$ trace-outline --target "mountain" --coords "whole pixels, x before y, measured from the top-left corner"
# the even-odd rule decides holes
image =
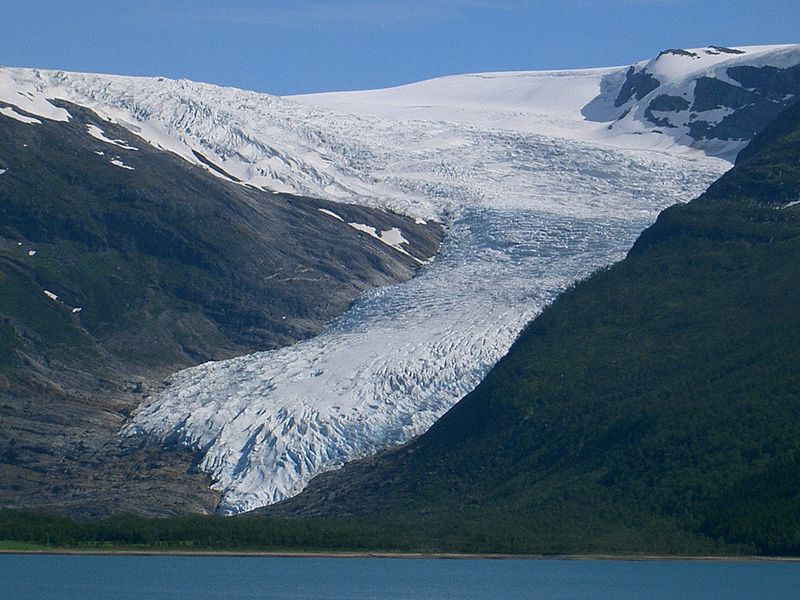
[[[380,239],[387,250],[422,268],[410,283],[368,291],[318,336],[295,345],[200,365],[171,375],[166,389],[154,389],[129,419],[116,421],[128,443],[195,457],[194,467],[208,478],[221,498],[216,510],[226,514],[246,511],[299,493],[314,475],[419,435],[481,381],[530,319],[574,281],[623,257],[636,238],[664,207],[695,197],[730,166],[729,159],[798,93],[793,68],[800,63],[798,46],[671,51],[633,67],[538,73],[492,73],[450,77],[386,90],[285,98],[192,82],[18,69],[0,69],[0,98],[6,118],[64,120],[65,102],[91,110],[98,117],[96,134],[136,147],[144,143],[223,183],[253,192],[280,192],[395,211],[411,219],[378,225],[379,213],[350,216],[341,205],[318,204],[330,226]],[[446,238],[436,259],[405,235],[417,225],[422,236],[431,219],[444,223]],[[113,159],[136,169],[134,151],[116,146]],[[111,163],[119,176],[139,173]],[[749,99],[742,105],[726,85]],[[658,97],[684,97],[689,109],[675,101]]]
[[[164,376],[190,365],[287,345],[312,336],[368,288],[405,281],[436,251],[441,237],[440,227],[379,210],[263,191],[226,180],[155,147],[86,108],[55,100],[46,116],[9,105],[0,107],[0,317],[0,396],[3,408],[0,424],[0,500],[5,506],[38,507],[71,512],[134,510],[162,513],[213,510],[217,501],[202,473],[186,473],[192,464],[192,453],[170,453],[117,437],[120,426],[148,392],[159,387]],[[379,235],[393,234],[404,241],[382,239],[364,233],[367,222]]]
[[[624,260],[591,276],[564,293],[534,320],[479,386],[450,410],[428,432],[407,445],[314,479],[303,494],[268,510],[268,514],[356,516],[373,525],[387,523],[416,532],[419,545],[539,552],[627,551],[668,553],[726,551],[796,554],[800,549],[800,380],[795,369],[800,356],[796,340],[800,322],[800,106],[797,102],[743,150],[735,166],[693,202],[665,210],[639,238]]]
[[[345,130],[351,137],[336,143],[359,148],[346,154],[370,157],[347,165],[394,189],[392,205],[424,218],[431,209],[449,230],[439,257],[403,289],[365,298],[321,337],[284,351],[209,364],[176,375],[170,386],[137,414],[129,432],[204,451],[200,468],[210,474],[223,496],[219,512],[238,513],[297,494],[314,475],[419,435],[484,377],[530,319],[572,282],[621,258],[661,209],[697,196],[730,165],[711,156],[716,151],[729,158],[750,138],[694,139],[683,136],[681,128],[665,128],[637,118],[633,107],[655,99],[646,95],[598,120],[600,107],[615,103],[629,68],[547,73],[503,73],[456,76],[391,89],[294,98],[314,116],[313,129],[327,132],[318,139],[331,140]],[[700,77],[727,78],[727,69],[749,64],[787,70],[800,62],[798,47],[744,49],[699,60],[687,55],[659,84],[690,95]],[[783,96],[769,101],[779,110],[789,99]],[[764,127],[771,116],[753,119],[753,127]],[[733,118],[702,113],[695,120]],[[660,65],[673,58],[665,54],[654,61]]]

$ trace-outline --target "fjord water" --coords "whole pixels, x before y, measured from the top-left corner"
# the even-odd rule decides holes
[[[198,600],[250,599],[387,600],[433,600],[457,598],[466,600],[569,599],[615,600],[638,599],[738,599],[769,598],[773,600],[797,598],[800,562],[663,561],[472,560],[377,559],[371,558],[176,557],[0,555],[0,588],[3,597],[18,600],[46,600],[52,598],[71,600],[122,600],[146,598],[152,600],[183,597]]]

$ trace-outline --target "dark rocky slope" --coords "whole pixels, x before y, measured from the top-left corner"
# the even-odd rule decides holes
[[[204,477],[191,471],[192,457],[133,445],[114,436],[124,419],[167,373],[201,362],[281,346],[314,335],[366,288],[406,280],[420,263],[318,210],[329,208],[348,221],[368,224],[382,230],[399,227],[409,241],[408,252],[423,260],[435,254],[442,234],[438,225],[417,225],[413,219],[370,209],[266,192],[228,181],[150,145],[83,108],[63,103],[73,118],[67,123],[48,121],[30,125],[0,114],[0,231],[0,506],[48,510],[86,516],[120,511],[165,514],[213,510],[217,500]],[[88,135],[90,124],[100,128],[116,145]]]

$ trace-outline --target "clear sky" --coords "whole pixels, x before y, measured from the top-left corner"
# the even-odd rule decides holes
[[[130,0],[0,0],[0,64],[133,75],[156,75],[210,82],[279,94],[385,87],[447,74],[500,70],[553,69],[630,64],[670,47],[800,43],[800,0],[253,0]]]

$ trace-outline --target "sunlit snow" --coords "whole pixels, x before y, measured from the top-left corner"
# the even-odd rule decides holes
[[[400,249],[401,244],[409,244],[408,240],[403,235],[402,231],[398,228],[393,228],[391,229],[382,231],[379,239],[386,244]]]
[[[317,209],[321,212],[338,220],[344,222],[344,219],[340,216],[334,212],[327,209],[321,208]]]
[[[36,76],[34,71],[11,69],[0,69],[0,101],[17,107],[25,112],[45,119],[65,122],[72,118],[67,111],[52,104],[48,98],[53,98],[42,92],[42,83]],[[7,113],[3,114],[17,118]]]
[[[0,109],[0,114],[11,118],[26,124],[40,124],[43,122],[37,119],[25,116],[18,113],[11,107],[4,107]]]
[[[426,263],[409,254],[407,250],[402,247],[401,244],[408,244],[408,241],[404,238],[400,229],[396,228],[379,232],[376,228],[365,224],[353,222],[347,224],[353,228],[369,235],[403,254],[408,255],[421,265]]]
[[[129,145],[123,140],[113,140],[107,137],[102,129],[92,124],[87,124],[87,131],[89,135],[98,140],[128,150],[136,151],[138,148]]]
[[[110,163],[115,166],[125,169],[130,170],[135,170],[134,168],[127,165],[123,163],[123,161],[118,158],[113,158],[115,159],[110,160]]]

